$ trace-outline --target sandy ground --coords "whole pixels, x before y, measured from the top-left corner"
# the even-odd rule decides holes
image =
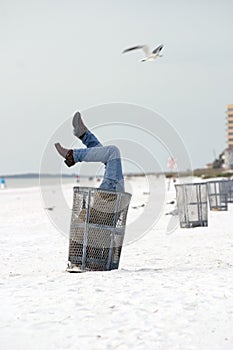
[[[0,349],[16,350],[47,349],[84,349],[90,350],[115,349],[124,350],[128,349],[201,350],[229,350],[233,348],[233,206],[226,212],[209,212],[209,226],[204,228],[178,229],[170,235],[165,232],[171,216],[165,214],[174,208],[169,203],[165,205],[160,219],[152,229],[139,240],[123,247],[119,270],[105,272],[88,272],[80,274],[70,274],[65,271],[68,252],[68,240],[53,227],[43,206],[38,188],[6,190],[0,192],[0,232],[1,254],[0,290],[1,302],[0,325]],[[148,190],[143,179],[137,178],[131,182],[134,193],[129,214],[129,222],[142,215],[144,208],[131,209],[146,202],[144,191]],[[175,198],[175,193],[173,187],[167,194],[166,203]],[[69,185],[64,185],[69,197],[71,193]]]

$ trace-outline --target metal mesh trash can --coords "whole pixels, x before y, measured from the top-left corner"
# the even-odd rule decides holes
[[[126,220],[131,194],[103,190],[98,188],[82,187],[73,187],[73,205],[70,229],[69,248],[69,265],[67,270],[70,272],[93,270],[110,270],[118,268],[125,231]]]
[[[233,180],[229,180],[227,181],[228,185],[227,183],[228,189],[228,203],[233,203]]]
[[[176,195],[178,211],[179,219],[181,228],[189,228],[203,226],[208,226],[208,213],[207,194],[207,190],[206,183],[193,183],[191,184],[185,184],[175,185],[176,191]]]
[[[228,208],[228,181],[222,180],[217,180],[215,181],[211,181],[207,182],[208,194],[208,195],[210,210],[219,211],[226,211]]]

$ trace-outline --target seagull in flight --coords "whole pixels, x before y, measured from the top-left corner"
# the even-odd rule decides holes
[[[152,61],[156,59],[158,57],[162,57],[162,55],[160,53],[163,48],[163,45],[160,45],[151,52],[149,49],[150,48],[146,45],[140,45],[132,47],[131,47],[124,50],[123,51],[122,53],[126,53],[134,50],[141,49],[142,49],[145,55],[145,57],[139,61],[143,62],[148,61]]]

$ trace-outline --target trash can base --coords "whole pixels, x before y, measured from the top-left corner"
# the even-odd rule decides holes
[[[208,221],[204,221],[202,222],[194,222],[184,223],[180,223],[180,227],[183,228],[190,228],[203,227],[207,227],[208,225]]]
[[[83,271],[80,266],[79,266],[75,264],[69,263],[66,269],[67,272],[74,273],[79,273],[83,272]]]

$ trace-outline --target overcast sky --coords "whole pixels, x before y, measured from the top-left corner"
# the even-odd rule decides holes
[[[78,109],[84,112],[93,106],[114,102],[135,104],[153,110],[162,115],[181,137],[190,155],[193,167],[203,167],[226,147],[226,105],[233,102],[233,19],[233,0],[114,0],[39,0],[0,0],[0,40],[1,44],[0,65],[0,90],[1,94],[0,113],[1,118],[0,133],[1,163],[0,174],[9,174],[39,171],[41,158],[46,145],[58,127],[68,119]],[[135,44],[147,44],[154,48],[160,44],[164,44],[163,57],[153,62],[141,63],[142,52],[137,51],[122,55],[122,50]],[[114,129],[110,125],[106,132],[106,140],[116,137]],[[151,153],[161,152],[151,144]],[[93,124],[97,125],[101,118],[98,114]],[[145,129],[150,128],[145,117]],[[128,136],[134,138],[133,133],[129,129]],[[158,161],[166,163],[164,156]]]

